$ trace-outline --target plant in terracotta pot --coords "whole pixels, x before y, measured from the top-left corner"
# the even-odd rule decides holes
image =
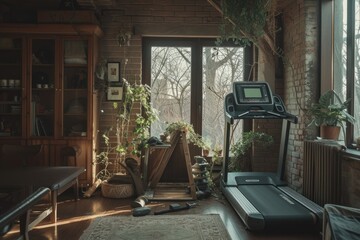
[[[312,119],[309,125],[313,125],[320,126],[320,137],[326,139],[330,139],[337,140],[341,129],[345,130],[345,123],[348,122],[354,125],[355,118],[347,112],[347,108],[351,100],[352,99],[347,99],[346,101],[342,101],[338,95],[334,90],[329,90],[320,97],[318,103],[313,103],[309,110],[309,113]]]
[[[210,153],[211,149],[211,140],[208,138],[203,138],[202,141],[203,139],[202,152],[202,156],[204,157],[208,157]]]

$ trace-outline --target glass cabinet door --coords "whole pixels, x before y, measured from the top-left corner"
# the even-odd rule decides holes
[[[23,119],[22,115],[23,109],[22,103],[23,95],[22,87],[23,88],[23,38],[0,37],[0,137],[17,136],[22,136],[23,132]]]
[[[32,61],[31,68],[31,92],[30,121],[31,136],[36,137],[40,136],[49,137],[54,136],[54,131],[55,119],[54,115],[55,101],[55,49],[55,39],[32,39],[31,44]]]
[[[88,112],[88,104],[89,100],[88,91],[88,41],[81,39],[66,39],[63,43],[63,53],[64,59],[63,66],[63,80],[62,84],[63,92],[63,137],[86,137],[87,135],[88,124],[87,120]]]

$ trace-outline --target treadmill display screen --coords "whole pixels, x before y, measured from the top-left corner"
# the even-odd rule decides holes
[[[269,85],[265,82],[247,82],[241,81],[243,82],[234,82],[233,89],[235,100],[237,105],[255,105],[261,108],[263,106],[267,105],[271,105],[273,104],[273,100],[271,91]]]
[[[242,89],[244,90],[244,95],[245,99],[255,98],[260,99],[258,98],[263,98],[263,95],[260,88],[255,88],[249,87],[251,88],[246,88]]]

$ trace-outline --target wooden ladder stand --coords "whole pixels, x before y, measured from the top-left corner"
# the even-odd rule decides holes
[[[150,176],[151,181],[149,185],[151,189],[155,189],[157,186],[172,155],[176,147],[181,141],[184,153],[184,158],[186,166],[188,177],[188,185],[190,192],[191,199],[196,200],[196,189],[195,184],[192,173],[192,169],[190,153],[189,148],[186,137],[186,131],[175,131],[171,137],[170,143],[170,147],[165,150]]]

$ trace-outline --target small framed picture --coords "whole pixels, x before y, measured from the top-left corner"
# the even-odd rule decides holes
[[[114,86],[114,87],[111,86],[107,88],[107,100],[110,101],[121,101],[122,99],[123,91],[123,87]]]
[[[108,74],[108,81],[111,82],[120,82],[120,63],[118,62],[110,62],[107,64]]]

